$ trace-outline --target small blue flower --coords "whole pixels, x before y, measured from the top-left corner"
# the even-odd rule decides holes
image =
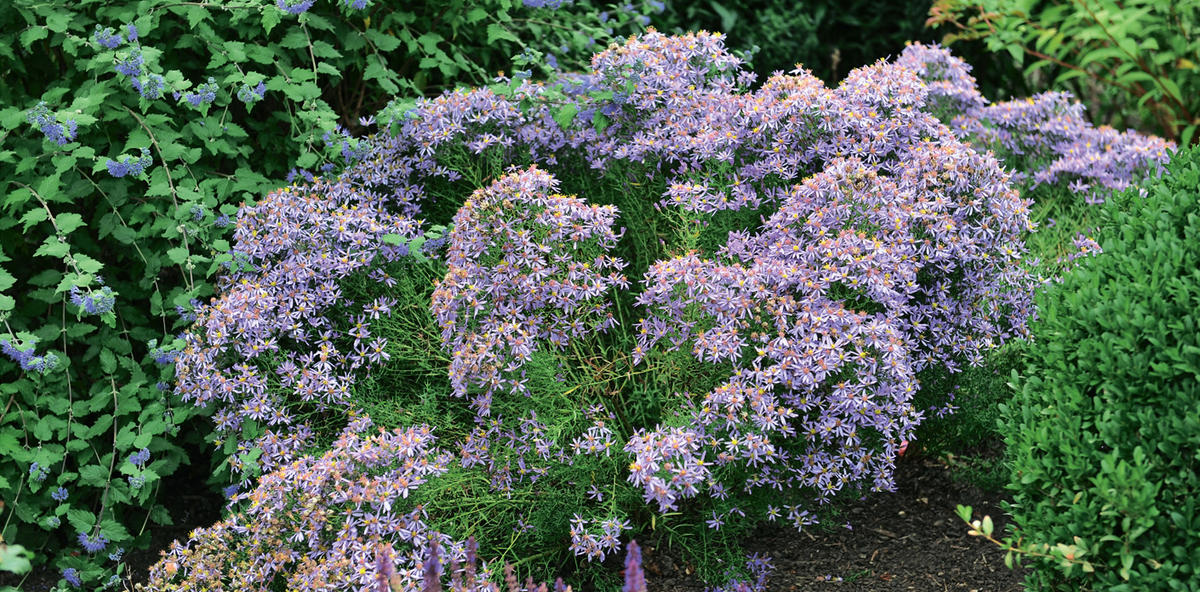
[[[140,47],[135,46],[129,50],[128,55],[118,60],[114,67],[117,72],[123,75],[135,78],[141,75],[144,62],[144,58]]]
[[[149,449],[143,448],[128,458],[128,461],[135,466],[141,467],[149,461],[151,455]]]
[[[82,293],[78,286],[72,286],[70,293],[70,302],[89,315],[102,315],[111,312],[115,306],[116,294],[109,286],[104,286],[98,291],[89,290],[86,294]]]
[[[210,77],[206,83],[198,86],[195,92],[183,93],[182,100],[188,102],[191,106],[199,108],[204,107],[212,103],[216,98],[216,91],[218,87],[214,78]]]
[[[77,538],[80,544],[88,553],[95,553],[103,551],[106,547],[109,541],[103,533],[97,533],[94,537],[90,536],[83,532],[79,532]]]
[[[43,356],[35,356],[36,339],[34,338],[18,346],[6,338],[0,338],[0,351],[19,364],[23,370],[37,372],[44,375],[58,366],[58,356],[50,351]]]
[[[277,7],[282,10],[293,15],[299,15],[309,10],[315,2],[315,0],[277,0]]]
[[[65,488],[60,486],[51,493],[52,499],[59,502],[63,502],[67,500],[69,496],[68,492]]]
[[[92,40],[103,47],[110,49],[114,49],[120,46],[123,42],[121,35],[116,33],[112,28],[102,28],[98,23],[93,34]]]
[[[237,98],[248,105],[251,105],[263,99],[266,89],[264,83],[260,81],[255,87],[251,87],[247,84],[243,84],[236,94]]]
[[[127,480],[129,485],[132,490],[136,491],[141,489],[145,484],[146,478],[142,475],[138,475],[134,476],[127,476]]]
[[[53,529],[58,528],[61,524],[61,519],[57,516],[51,516],[46,518],[44,522],[45,526],[49,529]]]
[[[51,114],[45,102],[39,102],[37,106],[28,112],[26,118],[28,123],[35,126],[50,140],[61,146],[74,140],[77,132],[77,123],[73,120],[69,120],[64,123],[57,122],[55,115]]]
[[[148,148],[141,148],[141,157],[135,158],[128,155],[120,155],[117,160],[107,159],[106,166],[111,176],[119,178],[126,176],[141,176],[153,163],[153,159],[150,157]]]
[[[110,553],[108,557],[111,561],[118,562],[123,559],[124,549],[119,547],[114,552]]]
[[[79,576],[78,571],[74,568],[66,568],[62,570],[62,577],[70,584],[74,587],[79,587],[83,584]]]
[[[165,79],[161,75],[155,74],[150,74],[144,77],[133,78],[130,83],[140,94],[144,98],[148,100],[156,100],[162,98],[163,92],[166,87]]]
[[[136,26],[132,23],[126,24],[126,34],[129,41],[135,41],[139,38],[138,32]]]

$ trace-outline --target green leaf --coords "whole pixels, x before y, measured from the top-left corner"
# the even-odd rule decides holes
[[[51,13],[47,18],[46,23],[46,27],[51,31],[58,33],[62,33],[66,31],[71,22],[75,17],[75,15],[67,11]]]
[[[32,552],[19,545],[13,544],[11,545],[0,545],[0,571],[5,571],[13,573],[17,575],[22,575],[31,571],[32,567],[31,560],[34,556]]]
[[[86,465],[80,468],[80,480],[82,484],[98,487],[104,487],[108,481],[109,474],[106,468],[96,465]]]
[[[99,355],[101,364],[102,371],[107,374],[112,374],[116,369],[116,359],[111,350],[105,348],[101,350]]]
[[[62,213],[55,216],[55,224],[59,231],[64,235],[69,234],[85,224],[81,215],[74,213]]]
[[[32,226],[48,219],[48,214],[44,208],[36,208],[28,211],[21,217],[20,222],[24,225],[23,232],[27,233]]]
[[[519,39],[505,28],[497,24],[489,24],[486,30],[487,38],[487,44],[492,45],[498,40],[503,40],[510,41],[514,43],[520,43]]]
[[[306,152],[297,159],[296,163],[297,167],[307,169],[312,167],[317,163],[319,158],[317,154],[312,152]]]
[[[554,120],[564,129],[569,128],[575,117],[578,112],[578,106],[574,103],[568,103],[557,110],[554,115]]]
[[[48,37],[50,31],[47,27],[41,26],[34,26],[23,31],[19,37],[20,44],[27,50],[30,50],[33,43]]]
[[[265,32],[268,34],[281,22],[284,14],[274,3],[268,3],[263,6],[262,11],[262,24]]]
[[[89,511],[84,509],[71,509],[67,511],[67,518],[73,529],[78,532],[90,532],[95,523],[95,515]],[[106,480],[103,476],[100,484],[101,488]],[[104,470],[94,466],[84,467],[87,468]]]
[[[0,268],[0,292],[6,290],[15,284],[16,280],[13,275],[3,268]]]
[[[70,247],[66,242],[60,241],[58,236],[51,235],[46,237],[42,245],[35,251],[34,256],[39,256],[43,255],[53,257],[65,257],[70,251]]]
[[[173,263],[177,265],[182,265],[187,259],[189,253],[188,249],[181,247],[177,247],[167,250],[167,258]]]

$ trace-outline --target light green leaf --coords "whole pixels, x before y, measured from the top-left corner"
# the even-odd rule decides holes
[[[62,213],[55,216],[55,224],[61,234],[67,235],[85,224],[81,215],[74,213]]]
[[[486,30],[487,36],[487,44],[490,45],[494,44],[498,40],[503,40],[510,41],[514,43],[520,43],[519,39],[505,28],[497,24],[489,24]]]

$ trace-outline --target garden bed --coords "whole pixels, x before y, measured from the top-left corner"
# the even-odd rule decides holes
[[[952,476],[953,471],[944,461],[914,456],[899,463],[896,472],[898,491],[890,494],[877,494],[847,508],[846,517],[853,528],[815,526],[799,533],[789,526],[768,525],[755,531],[746,544],[747,551],[770,557],[775,569],[768,580],[765,592],[798,592],[852,589],[865,592],[902,590],[1015,592],[1021,590],[1021,573],[1004,567],[1002,550],[982,539],[971,537],[955,512],[956,504],[971,505],[979,513],[1001,518],[1000,502],[1007,498],[1003,493],[985,490]],[[127,554],[134,584],[145,582],[146,570],[175,536],[184,537],[191,529],[212,523],[211,500],[180,496],[176,515],[188,522],[157,530],[154,548]],[[690,573],[679,551],[647,545],[643,550],[648,592],[701,592],[706,586]],[[24,590],[31,592],[47,591],[59,578],[58,572],[39,566],[24,583]],[[20,579],[6,573],[0,575],[0,585],[18,585]],[[1003,528],[1004,521],[997,519],[997,528]]]
[[[766,592],[801,592],[851,589],[864,592],[901,590],[1014,592],[1021,590],[1022,571],[1005,568],[1002,549],[982,539],[971,537],[955,512],[956,504],[972,505],[978,513],[999,517],[1003,515],[999,509],[1004,493],[987,491],[952,476],[953,471],[945,462],[919,457],[899,463],[896,472],[898,490],[891,494],[877,494],[847,508],[846,516],[853,529],[813,527],[799,533],[789,526],[770,525],[758,529],[746,544],[747,551],[770,557],[775,570],[767,581]],[[706,587],[687,573],[675,552],[644,548],[646,576],[649,592],[700,591]],[[1004,520],[997,520],[997,529],[1003,528]]]

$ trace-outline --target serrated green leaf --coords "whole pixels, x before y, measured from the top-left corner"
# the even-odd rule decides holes
[[[72,233],[75,230],[85,225],[81,215],[74,213],[63,213],[55,216],[55,225],[60,233],[64,235]]]
[[[32,44],[49,36],[50,31],[47,27],[41,26],[33,26],[22,32],[19,37],[20,44],[27,50],[31,49]]]
[[[284,14],[274,3],[268,3],[263,6],[262,11],[262,24],[265,32],[268,34],[282,21]]]
[[[502,26],[494,23],[489,25],[486,29],[487,43],[489,45],[493,45],[496,41],[501,40],[510,41],[515,43],[519,43],[519,39],[505,28]]]
[[[6,290],[14,285],[16,281],[16,278],[4,268],[0,267],[0,292]]]

